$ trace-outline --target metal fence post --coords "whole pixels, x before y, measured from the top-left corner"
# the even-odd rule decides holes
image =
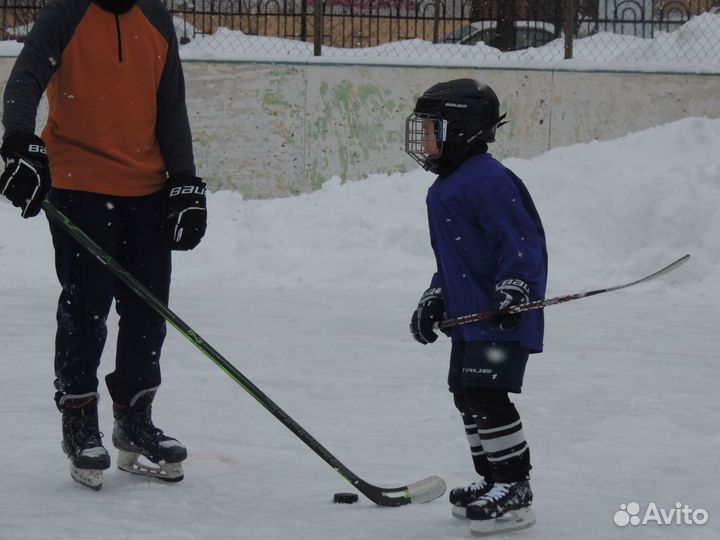
[[[565,36],[564,45],[564,59],[573,59],[573,46],[575,19],[575,13],[574,0],[565,0],[565,6],[564,29]]]
[[[301,3],[300,29],[300,37],[301,41],[306,42],[307,40],[307,0],[302,0]]]
[[[315,0],[314,23],[314,56],[321,56],[323,36],[324,5],[324,0]]]

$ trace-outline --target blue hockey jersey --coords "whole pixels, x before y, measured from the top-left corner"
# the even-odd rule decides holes
[[[441,286],[447,318],[491,310],[495,284],[507,278],[520,278],[530,286],[531,301],[544,299],[547,276],[547,251],[544,231],[540,218],[529,193],[520,179],[489,154],[485,153],[470,158],[446,177],[439,177],[429,189],[426,200],[427,204],[430,236],[437,263],[437,273],[433,276],[432,286]],[[542,310],[533,310],[524,314],[519,325],[515,329],[508,331],[494,330],[486,320],[452,328],[452,339],[466,341],[518,341],[532,353],[541,352],[543,347],[544,319]]]

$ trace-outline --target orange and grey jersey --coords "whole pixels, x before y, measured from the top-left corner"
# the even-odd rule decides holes
[[[47,123],[42,135],[47,147],[54,187],[119,196],[142,196],[162,190],[168,175],[195,175],[191,136],[185,101],[184,80],[172,18],[160,0],[51,0],[42,11],[30,33],[12,71],[5,90],[3,120],[6,134],[34,132],[38,105],[46,89],[49,107]]]

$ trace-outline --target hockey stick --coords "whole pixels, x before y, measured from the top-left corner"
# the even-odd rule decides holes
[[[446,485],[442,477],[432,476],[402,487],[384,488],[369,484],[356,475],[237,369],[178,316],[173,312],[66,216],[47,200],[42,202],[42,206],[49,218],[60,226],[166,320],[221,369],[344,478],[374,503],[383,506],[400,506],[412,503],[423,503],[439,498],[445,491]]]
[[[532,302],[513,307],[504,312],[481,312],[462,316],[445,320],[439,323],[439,328],[443,329],[484,320],[488,319],[501,313],[520,313],[536,309],[541,309],[549,306],[595,295],[603,293],[615,291],[633,286],[657,278],[674,270],[689,260],[691,255],[687,254],[661,269],[653,273],[632,282],[612,287],[604,288],[590,291],[566,295]]]

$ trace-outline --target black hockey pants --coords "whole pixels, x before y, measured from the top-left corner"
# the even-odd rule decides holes
[[[165,321],[91,254],[51,220],[50,226],[55,252],[56,271],[62,290],[58,303],[55,360],[55,374],[56,402],[64,395],[84,394],[98,391],[97,372],[107,335],[106,320],[114,297],[119,321],[115,368],[106,378],[113,402],[127,404],[138,391],[158,386],[161,380],[160,355],[166,332]],[[164,303],[168,302],[171,268],[171,253],[161,231],[166,208],[166,196],[164,192],[142,197],[121,197],[74,191],[51,189],[48,199]]]

